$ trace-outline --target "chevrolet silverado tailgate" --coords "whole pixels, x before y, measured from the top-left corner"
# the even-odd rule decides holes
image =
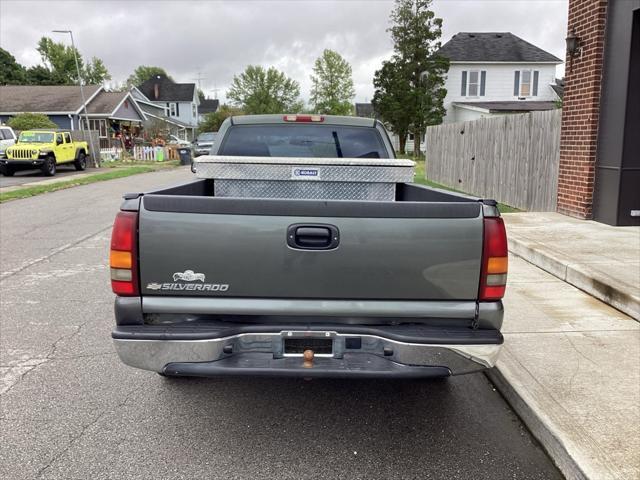
[[[355,300],[459,300],[474,301],[477,297],[481,265],[483,229],[481,205],[477,202],[374,202],[248,199],[159,195],[147,195],[142,198],[139,211],[139,271],[142,296],[233,297],[237,298]]]

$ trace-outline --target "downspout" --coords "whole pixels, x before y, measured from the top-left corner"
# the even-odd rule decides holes
[[[68,114],[68,118],[70,119],[70,130],[74,130],[74,125],[73,116],[70,114]]]

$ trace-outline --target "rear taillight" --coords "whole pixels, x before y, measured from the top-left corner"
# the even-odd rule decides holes
[[[135,296],[139,295],[138,281],[137,276],[137,230],[138,216],[137,212],[119,212],[116,217],[112,231],[110,255],[111,281],[112,289],[115,294],[122,296]]]
[[[283,120],[287,122],[324,122],[324,116],[318,115],[283,115]]]
[[[488,217],[484,219],[484,231],[483,252],[479,296],[479,301],[493,301],[501,299],[504,295],[506,286],[508,266],[508,247],[505,226],[502,218],[498,217]]]

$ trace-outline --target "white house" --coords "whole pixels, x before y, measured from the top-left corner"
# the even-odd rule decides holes
[[[199,103],[196,86],[194,83],[176,83],[164,75],[155,75],[136,88],[151,102],[159,106],[166,108],[167,116],[171,119],[179,122],[187,127],[184,131],[186,135],[187,139],[193,139],[195,135],[195,131],[198,125],[199,115],[198,111]]]
[[[443,123],[472,120],[483,117],[512,113],[519,113],[537,110],[549,110],[555,108],[555,103],[559,98],[552,87],[556,80],[556,66],[563,62],[553,55],[508,32],[460,32],[452,37],[437,53],[449,59],[450,65],[445,84],[447,91],[444,103],[447,112]]]

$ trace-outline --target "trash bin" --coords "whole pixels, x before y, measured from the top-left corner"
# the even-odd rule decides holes
[[[192,163],[192,159],[191,150],[188,148],[181,148],[177,151],[179,152],[180,162],[181,165],[189,165]]]

